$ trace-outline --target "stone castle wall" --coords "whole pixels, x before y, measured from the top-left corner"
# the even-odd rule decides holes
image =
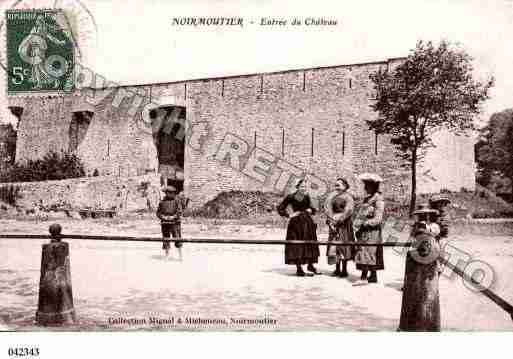
[[[69,131],[73,111],[93,111],[94,115],[77,150],[90,175],[96,170],[101,175],[128,177],[157,171],[156,150],[149,127],[143,123],[140,112],[134,116],[130,114],[128,105],[111,106],[116,91],[131,91],[148,94],[161,105],[186,106],[187,126],[192,133],[191,143],[185,148],[184,189],[195,205],[203,203],[222,191],[243,190],[280,191],[285,189],[283,172],[292,169],[299,176],[301,172],[325,179],[331,183],[339,175],[347,177],[357,192],[362,190],[354,175],[369,171],[376,172],[388,179],[382,188],[387,195],[403,196],[408,194],[408,178],[402,169],[387,136],[378,136],[366,126],[365,121],[374,119],[376,115],[369,106],[374,95],[368,75],[381,67],[394,66],[399,61],[392,61],[232,77],[117,88],[101,102],[92,104],[84,100],[90,92],[64,97],[46,97],[14,99],[9,104],[24,107],[19,127],[16,161],[39,157],[50,150],[67,150],[70,144]],[[473,162],[471,143],[465,140],[452,145],[466,144],[461,157],[450,163],[459,169],[439,172],[439,179],[424,186],[430,190],[455,187],[474,188]],[[237,161],[226,155],[226,145],[246,147],[249,154],[255,146],[260,150],[257,157],[266,157],[268,165],[252,162],[252,158],[242,157]],[[439,155],[429,159],[424,166],[440,169],[437,163]],[[319,191],[319,183],[311,181],[314,190]]]
[[[64,208],[76,210],[88,208],[105,210],[113,208],[117,212],[145,211],[149,210],[156,211],[158,202],[162,196],[158,178],[152,175],[144,175],[124,178],[109,176],[105,176],[90,178],[81,178],[51,181],[39,182],[0,183],[0,188],[13,186],[19,188],[20,197],[15,204],[22,208],[38,208],[48,210],[54,208],[61,210]]]

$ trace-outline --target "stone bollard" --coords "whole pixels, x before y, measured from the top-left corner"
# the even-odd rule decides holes
[[[65,242],[61,242],[61,233],[62,227],[58,224],[52,224],[49,229],[52,239],[50,243],[42,245],[41,275],[40,279],[38,309],[36,315],[36,324],[44,326],[59,326],[74,323],[76,319],[73,301],[70,269],[69,252],[69,244]]]
[[[416,234],[414,248],[407,253],[401,312],[399,331],[440,331],[441,327],[440,320],[439,283],[439,278],[440,268],[437,260],[440,254],[440,247],[434,236],[430,232]]]

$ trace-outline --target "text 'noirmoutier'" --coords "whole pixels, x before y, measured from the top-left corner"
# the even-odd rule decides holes
[[[338,25],[338,21],[334,19],[327,19],[322,17],[318,18],[309,17],[305,18],[296,18],[288,19],[268,17],[263,17],[256,21],[249,21],[250,25],[267,26],[285,26],[289,25],[294,26],[299,26],[303,25],[308,26],[334,26]],[[172,26],[237,26],[244,27],[244,19],[240,17],[173,17],[171,22]]]

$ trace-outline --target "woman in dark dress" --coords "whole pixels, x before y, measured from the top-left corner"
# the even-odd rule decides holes
[[[296,185],[296,191],[286,196],[277,208],[279,214],[284,217],[290,218],[287,229],[286,240],[289,241],[297,240],[312,241],[317,241],[316,230],[316,225],[311,217],[317,211],[312,207],[310,198],[306,191],[306,183],[302,178]],[[318,262],[318,258],[320,254],[318,245],[314,244],[285,244],[285,264],[296,265],[297,269],[296,275],[301,276],[305,276],[302,265],[307,263],[307,270],[316,274],[319,274],[313,264]],[[290,204],[293,212],[289,217],[287,208]]]

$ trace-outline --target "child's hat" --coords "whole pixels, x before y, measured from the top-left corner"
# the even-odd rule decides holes
[[[420,205],[419,205],[417,210],[413,212],[414,215],[427,214],[439,214],[438,210],[437,210],[430,208],[429,204],[428,203],[424,203]]]
[[[429,200],[430,203],[433,204],[437,203],[444,204],[446,205],[451,203],[450,199],[446,196],[441,194],[434,194]]]
[[[170,185],[168,186],[163,187],[162,191],[165,193],[174,192],[176,192],[177,191],[175,187]]]
[[[369,182],[380,183],[384,181],[382,177],[377,174],[373,173],[364,173],[358,176],[358,178],[363,182]]]

